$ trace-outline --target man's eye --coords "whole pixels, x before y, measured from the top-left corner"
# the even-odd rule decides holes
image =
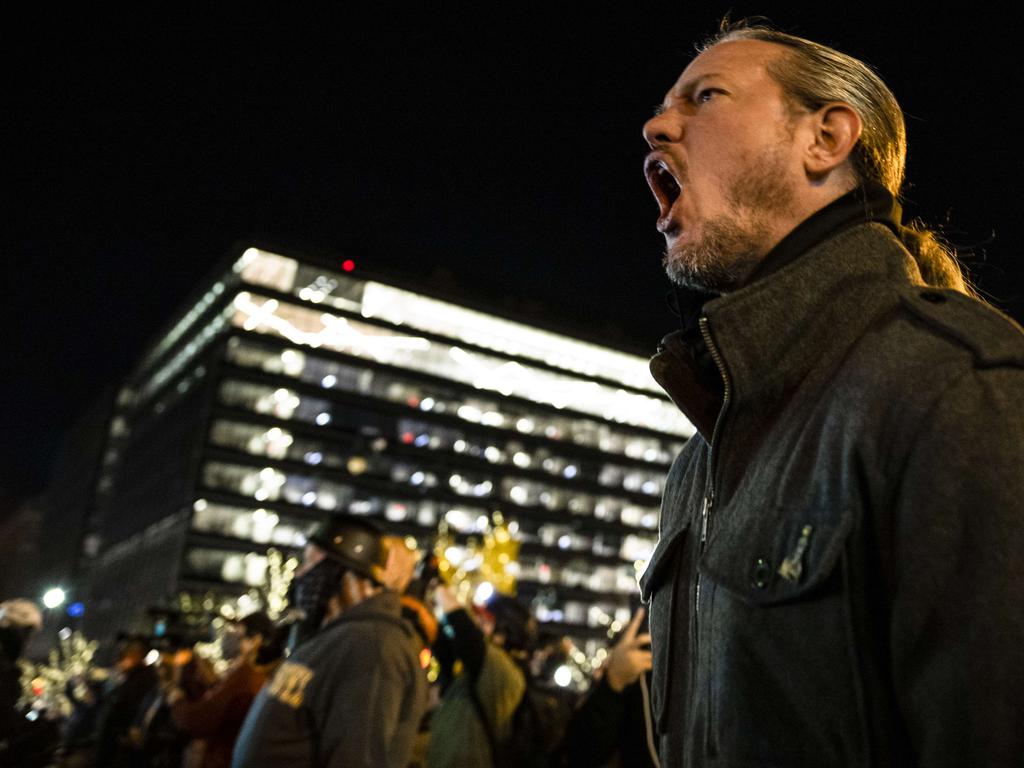
[[[711,100],[712,96],[718,93],[717,89],[710,88],[706,88],[698,91],[695,95],[694,99],[695,103],[702,104]]]

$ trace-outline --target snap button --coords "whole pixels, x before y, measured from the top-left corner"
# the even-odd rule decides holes
[[[755,561],[753,570],[752,585],[759,589],[766,588],[771,578],[772,570],[770,564],[765,560],[760,558]]]
[[[934,291],[922,291],[919,296],[928,302],[936,304],[943,303],[946,301],[946,297],[941,293]]]

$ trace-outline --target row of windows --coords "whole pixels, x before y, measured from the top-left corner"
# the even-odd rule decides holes
[[[615,465],[554,455],[545,447],[534,448],[515,441],[503,441],[499,444],[469,441],[462,431],[416,420],[381,418],[378,423],[382,432],[374,439],[358,434],[332,433],[330,442],[297,436],[287,427],[260,425],[224,419],[216,419],[210,429],[211,444],[273,459],[282,459],[335,469],[345,469],[354,474],[365,472],[399,482],[433,488],[444,483],[444,476],[428,463],[418,469],[407,459],[390,457],[383,453],[392,443],[412,447],[423,452],[424,458],[442,459],[449,466],[453,458],[464,456],[477,461],[468,464],[485,462],[497,471],[534,470],[572,482],[588,481],[612,489],[619,489],[652,497],[651,504],[657,503],[662,491],[664,471]],[[464,483],[455,482],[456,492],[483,495],[481,487],[468,491],[459,490]],[[544,484],[535,484],[539,493],[544,494]]]
[[[145,402],[168,382],[186,368],[210,343],[227,329],[228,323],[225,313],[219,313],[212,318],[191,340],[176,352],[136,390],[133,404],[138,405]],[[188,387],[187,380],[183,380],[182,386]]]
[[[160,342],[145,355],[139,367],[146,368],[154,362],[182,338],[223,293],[225,289],[225,281],[218,281],[198,300],[160,341]]]
[[[587,418],[555,415],[482,393],[467,394],[457,388],[433,383],[410,381],[386,371],[376,371],[308,354],[298,349],[270,350],[251,340],[232,338],[227,345],[226,359],[234,364],[292,377],[325,389],[351,393],[400,404],[424,413],[436,413],[456,417],[470,423],[505,429],[524,435],[571,442],[610,453],[622,454],[634,459],[668,464],[683,445],[681,440],[634,434],[618,429],[614,425]],[[277,412],[290,413],[295,409],[288,406],[289,400],[270,406]]]
[[[235,298],[231,324],[246,330],[278,336],[300,346],[326,349],[451,380],[505,396],[515,396],[561,409],[568,406],[604,420],[651,428],[685,437],[693,434],[693,427],[668,399],[637,393],[487,354],[416,336],[403,335],[397,331],[242,291]]]
[[[616,496],[585,493],[517,476],[494,478],[485,473],[464,471],[439,473],[371,450],[364,455],[352,455],[346,462],[347,474],[389,481],[400,495],[414,496],[423,489],[438,488],[483,503],[499,500],[518,507],[542,509],[552,513],[591,517],[610,522],[620,522],[629,527],[656,530],[660,511],[657,506],[635,504]],[[223,462],[209,462],[204,466],[203,479],[208,487],[226,490],[252,498],[259,502],[278,501],[330,511],[344,510],[352,499],[352,487],[344,482],[301,473],[274,466],[255,467]]]
[[[613,566],[626,569],[621,573],[630,573],[646,564],[656,544],[656,534],[639,532],[623,535],[617,533],[580,531],[569,524],[510,516],[509,528],[518,541],[527,546],[545,547],[554,551],[544,558],[545,562],[572,560],[572,555],[597,555],[621,560]],[[261,507],[255,508],[223,504],[200,499],[194,503],[192,527],[197,531],[266,544],[297,548],[305,545],[305,538],[315,523]],[[453,532],[467,536],[479,536],[486,531],[491,521],[487,508],[470,505],[455,505],[427,499],[401,500],[387,499],[369,492],[353,489],[346,511],[379,519],[389,523],[408,523],[433,532],[443,520]],[[545,575],[538,570],[534,581],[545,582]],[[556,559],[554,549],[563,554]]]
[[[585,376],[600,376],[660,394],[643,358],[474,310],[373,281],[362,280],[302,263],[290,258],[252,248],[247,250],[234,266],[246,283],[266,286],[309,302],[327,306],[454,339],[501,353],[530,359]]]

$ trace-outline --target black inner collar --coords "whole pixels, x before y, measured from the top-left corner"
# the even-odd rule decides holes
[[[817,244],[854,225],[874,221],[888,225],[898,237],[900,233],[902,209],[892,194],[877,182],[867,182],[829,204],[806,219],[781,240],[764,258],[749,277],[747,285],[759,280],[777,271]]]

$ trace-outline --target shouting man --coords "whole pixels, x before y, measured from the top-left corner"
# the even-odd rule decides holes
[[[907,148],[901,109],[885,84],[864,63],[830,48],[760,26],[733,26],[723,31],[689,64],[643,131],[650,150],[645,168],[666,242],[665,267],[676,288],[683,328],[665,338],[651,364],[653,374],[698,429],[672,467],[664,498],[659,543],[640,584],[649,607],[653,654],[652,705],[662,766],[987,766],[1019,764],[1024,746],[1024,337],[1019,326],[973,297],[954,256],[921,226],[902,224],[899,197]]]

